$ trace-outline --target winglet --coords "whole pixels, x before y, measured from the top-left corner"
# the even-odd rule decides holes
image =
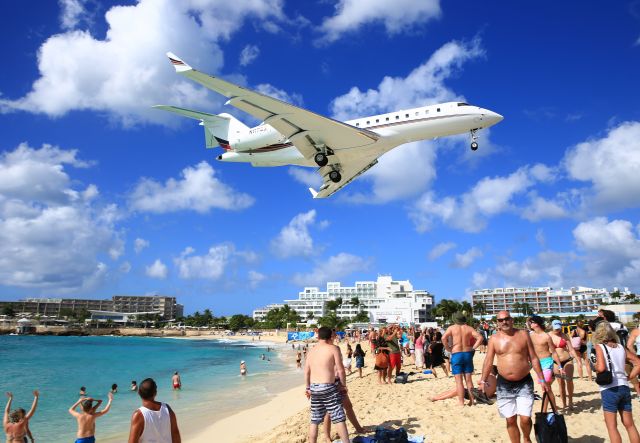
[[[171,52],[167,52],[166,54],[175,69],[178,73],[187,71],[192,70],[192,68],[182,60]]]
[[[312,188],[308,188],[314,199],[317,198],[318,192]]]

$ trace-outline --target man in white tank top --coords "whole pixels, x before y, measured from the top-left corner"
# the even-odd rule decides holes
[[[181,439],[175,414],[167,404],[155,401],[157,393],[157,385],[153,379],[147,378],[139,385],[138,392],[142,400],[142,406],[133,413],[128,443],[181,443]]]

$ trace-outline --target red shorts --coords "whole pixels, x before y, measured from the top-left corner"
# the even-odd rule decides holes
[[[401,353],[393,353],[389,355],[390,359],[390,363],[389,364],[391,369],[396,368],[401,369]]]

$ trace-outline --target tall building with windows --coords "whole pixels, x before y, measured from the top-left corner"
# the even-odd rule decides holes
[[[306,287],[298,293],[298,298],[286,300],[281,304],[272,304],[253,311],[253,318],[260,322],[270,309],[287,305],[298,313],[303,321],[316,319],[327,314],[326,303],[331,300],[342,299],[342,304],[337,311],[337,315],[342,318],[353,317],[361,311],[368,313],[371,323],[413,323],[424,322],[429,320],[435,297],[424,290],[415,290],[409,280],[395,280],[390,276],[379,276],[376,281],[358,281],[352,286],[344,286],[339,282],[328,282],[325,290],[315,287]]]
[[[580,314],[593,315],[602,303],[610,303],[615,302],[606,288],[591,288],[579,286],[566,289],[556,289],[549,287],[523,287],[517,288],[513,287],[475,290],[472,296],[473,305],[480,303],[484,306],[486,315],[495,315],[502,310],[514,311],[514,304],[527,304],[532,312],[544,314],[557,314],[576,315]],[[628,288],[618,292],[623,296],[630,295]],[[613,291],[618,291],[616,287]]]

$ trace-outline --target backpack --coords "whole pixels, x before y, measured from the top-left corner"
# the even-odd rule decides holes
[[[375,443],[408,443],[408,435],[405,429],[401,427],[395,430],[388,429],[378,426],[375,433]]]

